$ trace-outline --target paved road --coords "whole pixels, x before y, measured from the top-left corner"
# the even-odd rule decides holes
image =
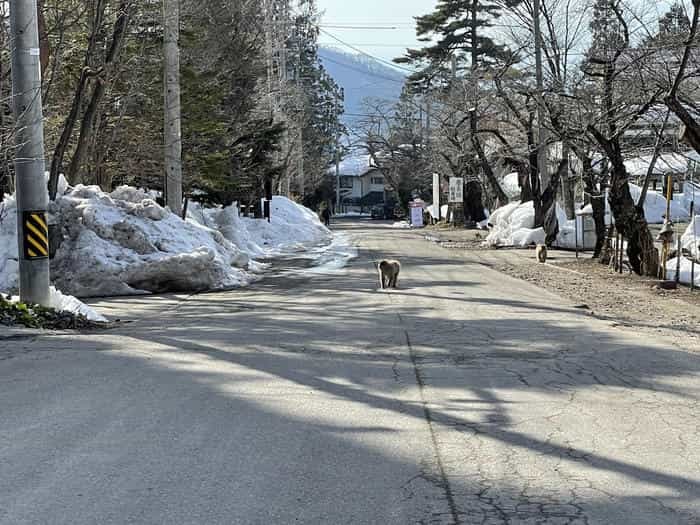
[[[107,334],[0,340],[0,524],[372,524],[700,524],[700,351],[669,345],[595,319],[554,296],[419,239],[413,232],[372,227],[366,224],[344,224],[357,237],[361,254],[342,274],[276,276],[245,290],[221,294],[106,301],[100,305],[108,314],[135,321]],[[399,291],[377,293],[372,261],[387,255],[400,257],[404,266]]]

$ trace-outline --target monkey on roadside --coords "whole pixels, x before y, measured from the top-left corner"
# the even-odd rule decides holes
[[[542,244],[538,244],[536,247],[536,254],[537,260],[541,263],[546,263],[547,257],[547,249],[546,245]]]
[[[396,288],[401,266],[399,261],[395,260],[383,260],[378,263],[378,268],[380,280],[381,289],[390,288]]]

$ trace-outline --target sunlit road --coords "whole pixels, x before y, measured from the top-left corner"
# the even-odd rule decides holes
[[[115,299],[98,304],[106,315],[134,321],[108,333],[0,340],[0,524],[414,524],[700,524],[700,352],[649,339],[633,330],[614,328],[548,293],[420,239],[415,233],[366,223],[342,223],[356,238],[361,254],[340,274],[274,276],[252,287],[228,293],[182,297]],[[385,256],[397,257],[404,263],[398,291],[378,293],[373,261]]]

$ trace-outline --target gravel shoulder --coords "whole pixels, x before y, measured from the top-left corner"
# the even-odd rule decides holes
[[[656,285],[656,281],[625,272],[621,274],[591,259],[591,253],[581,253],[578,259],[573,251],[550,250],[548,261],[544,266],[536,261],[534,249],[494,249],[483,247],[482,240],[486,233],[472,230],[455,230],[431,227],[424,230],[426,239],[448,249],[462,252],[465,257],[477,260],[503,273],[534,284],[557,294],[599,318],[646,332],[669,337],[674,343],[684,346],[697,346],[700,341],[700,290],[691,291],[687,286],[674,290],[661,290]]]

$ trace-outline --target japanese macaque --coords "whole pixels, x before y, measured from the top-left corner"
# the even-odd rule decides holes
[[[396,288],[401,266],[398,260],[383,260],[378,263],[378,267],[381,289],[389,288]]]
[[[541,263],[546,263],[547,257],[547,249],[546,245],[542,244],[538,244],[536,247],[536,254],[537,260]]]

